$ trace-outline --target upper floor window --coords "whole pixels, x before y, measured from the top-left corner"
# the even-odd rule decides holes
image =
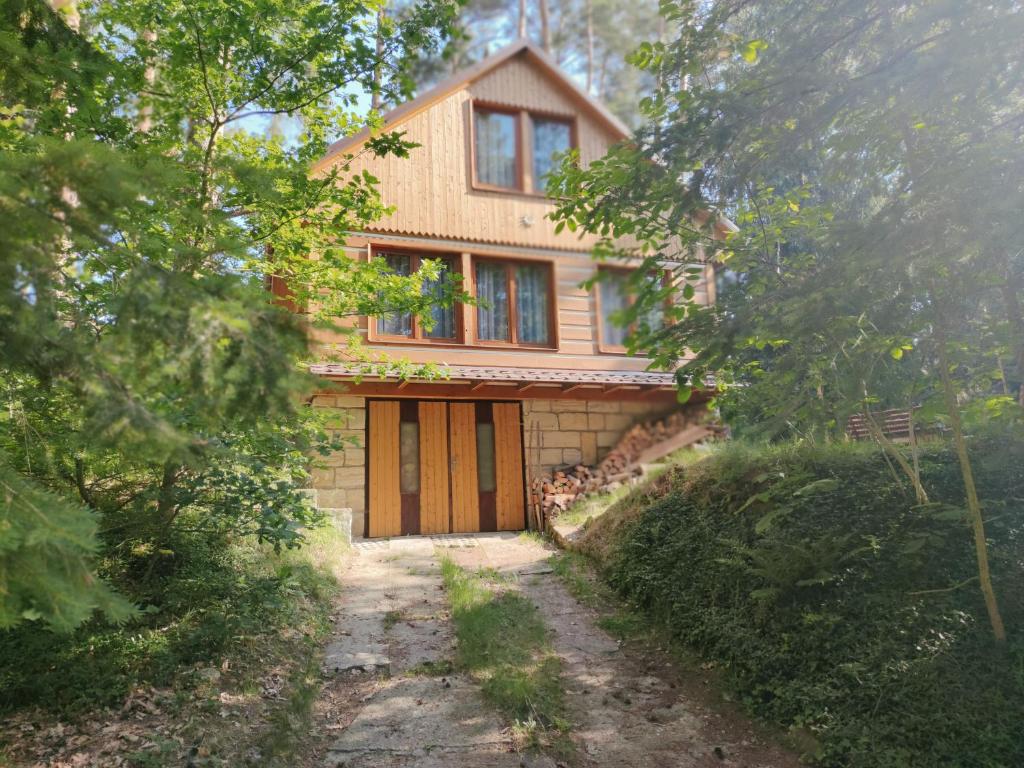
[[[550,264],[523,262],[514,262],[476,259],[474,265],[474,280],[478,302],[476,332],[477,341],[485,343],[504,343],[516,345],[549,347],[553,345],[552,322],[553,308]]]
[[[543,194],[547,177],[555,167],[557,157],[574,146],[574,125],[571,118],[549,116],[527,111],[473,105],[473,128],[474,184],[487,188],[506,189],[538,194]]]
[[[533,161],[533,178],[535,187],[539,192],[544,190],[547,177],[555,167],[557,158],[572,148],[572,124],[568,121],[536,116],[531,116]]]
[[[475,134],[476,178],[480,183],[498,187],[519,188],[519,165],[517,160],[518,134],[517,122],[518,118],[517,114],[478,109],[475,113]]]
[[[432,307],[430,327],[411,313],[393,313],[382,316],[377,320],[376,335],[385,339],[457,341],[456,308],[435,303]],[[379,254],[394,273],[404,276],[411,275],[420,269],[423,259],[437,260],[441,265],[441,274],[436,280],[424,280],[422,290],[424,295],[441,296],[448,286],[455,271],[455,261],[452,257],[414,254],[398,252],[386,252]]]
[[[622,324],[622,315],[636,300],[637,286],[632,282],[633,270],[614,268],[601,268],[601,277],[597,284],[599,335],[599,348],[601,352],[626,353],[626,339],[637,328],[637,322],[626,326]],[[641,319],[650,329],[660,328],[664,321],[663,312],[659,309],[654,309]],[[650,275],[647,279],[661,283],[665,278],[664,274],[657,272]]]

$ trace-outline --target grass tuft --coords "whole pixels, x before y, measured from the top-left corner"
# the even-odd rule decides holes
[[[560,659],[552,652],[546,627],[534,604],[518,592],[507,590],[501,581],[488,579],[486,571],[471,574],[446,557],[442,562],[442,575],[450,604],[458,643],[457,665],[470,672],[478,681],[486,698],[515,723],[517,731],[529,745],[540,746],[549,730],[556,735],[567,733]]]

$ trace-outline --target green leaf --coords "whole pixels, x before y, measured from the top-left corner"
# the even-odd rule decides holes
[[[741,50],[741,55],[743,59],[749,63],[753,63],[757,60],[760,51],[768,47],[766,41],[759,39],[755,39],[746,43]]]
[[[789,514],[793,510],[789,507],[779,507],[770,511],[756,521],[754,528],[755,534],[762,535],[772,528],[777,521]]]
[[[802,487],[793,493],[794,496],[805,497],[837,490],[840,486],[839,481],[833,478],[824,478],[810,483]]]

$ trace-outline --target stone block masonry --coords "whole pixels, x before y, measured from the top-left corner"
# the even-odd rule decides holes
[[[581,463],[591,465],[599,463],[630,427],[637,423],[660,417],[679,409],[675,404],[631,402],[569,400],[523,400],[524,438],[528,474],[534,471],[548,472],[557,467]]]
[[[364,529],[365,515],[365,486],[366,456],[365,447],[366,403],[363,397],[344,395],[314,395],[312,403],[313,408],[330,409],[327,425],[333,436],[344,441],[343,447],[325,457],[316,457],[323,466],[312,470],[312,485],[316,493],[316,504],[320,509],[351,510],[353,536],[359,537]]]

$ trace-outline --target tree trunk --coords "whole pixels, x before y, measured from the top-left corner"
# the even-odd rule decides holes
[[[527,36],[527,0],[519,0],[518,34],[519,39],[525,39]]]
[[[547,53],[551,54],[551,39],[549,9],[548,0],[539,0],[540,4],[541,32],[541,41],[543,50]]]
[[[141,133],[148,133],[152,127],[152,121],[153,109],[152,104],[145,102],[140,112],[137,130]],[[148,89],[152,89],[156,79],[156,69],[154,61],[148,61],[144,73],[144,79]],[[156,32],[152,30],[144,30],[142,34],[142,39],[148,43],[154,43],[157,38]],[[148,99],[152,97],[147,94],[144,98]]]
[[[1024,406],[1024,314],[1019,297],[1021,288],[1021,275],[1007,260],[1005,279],[1001,287],[1005,312],[1013,335],[1013,356],[1012,369],[1018,388],[1018,402]]]
[[[973,476],[973,472],[964,437],[959,406],[956,392],[950,371],[950,362],[948,357],[945,321],[940,309],[936,303],[935,331],[938,348],[938,361],[944,397],[950,420],[955,448],[959,462],[966,495],[968,515],[973,532],[979,580],[994,637],[997,643],[1006,643],[1006,633],[991,579],[984,522]],[[932,302],[938,302],[936,292],[932,291]]]
[[[384,43],[382,31],[382,27],[384,18],[384,11],[382,7],[378,12],[377,18],[376,37],[376,55],[377,57],[373,73],[373,91],[371,95],[371,108],[374,110],[379,110],[382,104],[382,96],[381,92],[383,75],[383,63]]]
[[[587,0],[586,5],[586,24],[587,46],[586,79],[586,92],[591,95],[592,92],[594,71],[594,34],[592,4],[592,0]]]

